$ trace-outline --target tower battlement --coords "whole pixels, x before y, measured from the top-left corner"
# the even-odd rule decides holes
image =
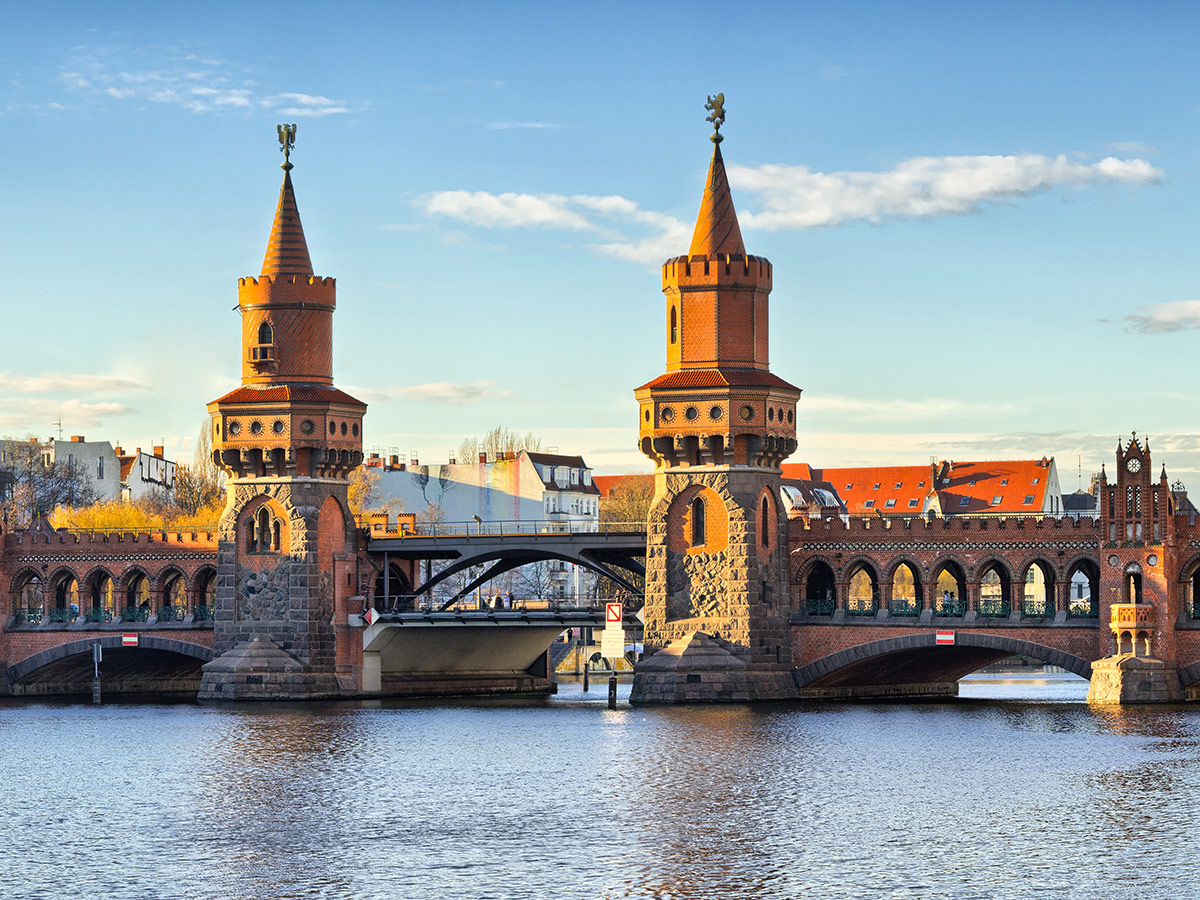
[[[331,310],[336,307],[336,281],[333,277],[325,278],[307,275],[244,276],[238,280],[238,298],[240,307],[251,307],[270,304],[300,303],[327,307]]]
[[[773,267],[767,259],[751,255],[735,254],[698,255],[692,256],[681,256],[668,260],[662,267],[662,278],[663,290],[676,285],[683,287],[694,284],[708,286],[715,284],[732,285],[747,281],[764,290],[771,290],[773,278]]]

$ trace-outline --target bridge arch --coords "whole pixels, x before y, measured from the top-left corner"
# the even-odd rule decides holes
[[[1056,609],[1055,605],[1056,589],[1059,573],[1054,565],[1043,557],[1034,555],[1025,559],[1017,570],[1016,595],[1015,599],[1020,605],[1020,610],[1023,617],[1041,617],[1045,618],[1054,616]]]
[[[1040,659],[1047,664],[1058,666],[1085,679],[1090,677],[1091,665],[1088,660],[1052,647],[1001,635],[956,631],[954,646],[937,645],[935,632],[926,632],[864,643],[825,656],[795,670],[795,677],[799,687],[832,687],[953,682],[993,662],[1011,655],[1022,655]]]
[[[90,693],[93,670],[92,647],[98,643],[103,648],[104,660],[101,664],[102,681],[108,691],[147,693],[190,693],[198,689],[202,665],[218,655],[210,648],[201,644],[141,633],[137,647],[124,647],[120,633],[64,643],[38,652],[9,666],[6,673],[10,687],[18,694],[67,694]]]
[[[811,614],[832,614],[836,604],[838,590],[834,567],[831,561],[822,557],[810,557],[798,566],[795,582],[798,586],[799,594],[797,607]]]
[[[1099,565],[1093,557],[1081,554],[1071,559],[1066,568],[1064,579],[1068,592],[1067,606],[1069,616],[1086,617],[1094,617],[1098,615],[1099,601],[1099,586],[1100,572]]]
[[[856,557],[846,565],[846,597],[845,608],[849,615],[874,615],[880,607],[881,590],[878,571],[872,561],[866,557]]]

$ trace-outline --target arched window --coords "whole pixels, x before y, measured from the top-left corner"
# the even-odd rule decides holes
[[[272,549],[277,552],[281,550],[281,525],[278,520],[273,523],[272,542]]]
[[[705,529],[705,504],[703,498],[698,497],[691,503],[692,527],[692,545],[697,547],[702,545],[706,542]]]
[[[769,505],[767,497],[765,495],[761,501],[761,522],[760,526],[761,534],[761,546],[765,548],[770,546],[769,521]]]
[[[273,330],[269,322],[265,321],[260,326],[258,332],[258,344],[273,344]]]
[[[678,334],[677,311],[675,306],[672,306],[670,312],[670,343],[674,345],[677,341]]]
[[[261,551],[266,551],[270,549],[271,531],[270,514],[264,506],[257,515],[257,549]]]

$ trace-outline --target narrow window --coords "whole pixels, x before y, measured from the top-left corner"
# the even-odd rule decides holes
[[[270,549],[270,518],[267,510],[264,506],[260,511],[257,518],[258,522],[257,528],[258,548],[261,551],[266,551]]]
[[[670,343],[675,344],[677,341],[678,334],[677,313],[676,308],[672,305],[670,315]]]
[[[104,478],[104,457],[98,457],[98,473],[97,477],[101,480]]]
[[[697,497],[692,503],[691,507],[692,521],[692,545],[696,547],[702,546],[705,542],[705,504],[703,498]]]
[[[273,330],[269,322],[264,321],[260,326],[258,333],[258,344],[273,344]]]
[[[255,551],[256,547],[255,522],[252,518],[246,522],[246,550],[251,553]]]
[[[272,549],[277,552],[281,549],[281,525],[279,521],[274,521],[273,526]]]
[[[764,548],[769,547],[769,507],[767,498],[764,496],[761,503],[761,544]]]

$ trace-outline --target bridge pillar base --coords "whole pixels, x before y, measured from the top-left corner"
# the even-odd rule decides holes
[[[334,698],[342,695],[333,671],[313,671],[270,640],[259,637],[251,641],[244,641],[204,666],[198,697],[202,701],[304,700]]]
[[[793,699],[798,695],[791,671],[781,669],[750,668],[747,662],[728,649],[724,643],[701,632],[694,632],[673,642],[636,665],[630,701],[635,704],[667,704],[759,701]]]
[[[1167,665],[1164,661],[1149,657],[1138,657],[1127,653],[1101,659],[1092,663],[1092,672],[1087,699],[1088,703],[1131,705],[1180,702],[1183,698],[1177,667]]]

